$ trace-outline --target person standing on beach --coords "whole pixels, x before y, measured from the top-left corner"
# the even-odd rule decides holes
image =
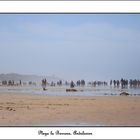
[[[110,80],[110,86],[112,86],[112,80]]]
[[[44,78],[42,81],[42,86],[43,90],[46,90],[47,82],[46,78],[45,80]]]
[[[75,85],[73,81],[71,81],[70,86],[72,88],[74,88]]]

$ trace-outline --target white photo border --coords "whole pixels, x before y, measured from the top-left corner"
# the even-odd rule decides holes
[[[0,1],[0,13],[136,13],[140,12],[140,1]]]
[[[133,13],[135,14],[140,13],[140,1],[0,1],[0,14],[4,14],[19,13],[17,14],[24,13],[55,13],[107,13]],[[84,136],[76,137],[59,137],[57,136],[53,137],[49,137],[49,139],[79,139],[140,139],[140,134],[139,136],[140,128],[140,127],[0,127],[0,139],[48,139],[48,137],[37,134],[39,130],[43,130],[44,132],[51,131],[56,131],[56,129],[64,131],[69,128],[69,131],[77,130],[82,131],[88,131],[92,129],[93,134],[92,137],[82,137]]]

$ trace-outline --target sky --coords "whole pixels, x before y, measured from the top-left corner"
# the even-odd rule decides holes
[[[125,78],[129,79],[140,78],[140,66],[139,62],[140,50],[140,14],[0,14],[0,73],[13,73],[26,74],[47,75],[49,76],[54,75],[61,78],[71,80],[78,80],[82,79],[89,80],[104,80]]]

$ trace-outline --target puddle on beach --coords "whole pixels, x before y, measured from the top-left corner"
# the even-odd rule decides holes
[[[7,93],[6,92],[10,93],[14,92],[15,93],[19,93],[24,94],[22,93],[35,94],[45,95],[54,96],[119,96],[121,92],[127,92],[131,95],[129,96],[140,96],[140,88],[128,88],[124,89],[118,88],[113,88],[108,86],[106,87],[84,87],[79,89],[79,91],[75,92],[66,92],[66,88],[68,87],[60,87],[52,88],[48,88],[48,90],[44,91],[43,91],[41,87],[0,87],[0,93],[5,93],[3,92]]]

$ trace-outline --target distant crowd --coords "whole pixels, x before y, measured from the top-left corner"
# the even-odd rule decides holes
[[[110,80],[110,86],[114,85],[114,87],[120,87],[121,86],[123,88],[127,88],[129,85],[131,89],[133,87],[137,88],[135,87],[140,87],[140,80],[133,79],[135,80],[130,79],[129,81],[126,79],[121,78],[123,79],[119,80]]]
[[[96,87],[97,86],[106,86],[110,85],[110,87],[119,88],[119,87],[124,88],[129,88],[127,87],[133,88],[140,87],[140,80],[133,79],[135,80],[129,79],[131,80],[123,79],[123,78],[120,80],[110,80],[110,81],[109,85],[107,81],[95,81],[89,82],[86,84],[85,80],[79,80],[75,82],[73,81],[67,82],[69,81],[62,82],[62,80],[59,81],[55,83],[56,82],[51,82],[49,85],[49,81],[48,83],[46,79],[43,79],[42,82],[42,87],[47,86],[47,85],[50,86],[61,86],[63,85],[72,87],[70,88],[79,87],[84,87],[85,85],[90,86]]]
[[[0,81],[0,85],[3,86],[25,86],[29,85],[29,86],[33,85],[36,86],[36,82],[29,81],[27,82],[22,82],[21,80],[17,81],[11,80],[2,80],[4,81]]]
[[[46,86],[49,86],[53,87],[58,86],[70,86],[71,88],[78,87],[90,86],[93,87],[102,86],[106,86],[110,85],[108,86],[116,88],[122,87],[120,88],[126,88],[130,87],[131,88],[135,88],[140,87],[140,80],[133,79],[127,80],[128,79],[123,79],[123,78],[119,80],[110,80],[110,82],[104,81],[95,81],[87,82],[86,84],[85,80],[79,80],[75,82],[73,81],[67,82],[69,81],[64,81],[60,80],[56,82],[48,82],[46,78],[42,79],[41,84],[42,88],[45,90]],[[24,82],[20,80],[18,82],[13,80],[2,80],[4,81],[0,81],[0,85],[3,86],[24,86],[28,85],[31,86],[31,85],[35,86],[38,84],[35,82],[30,81],[28,82]]]

